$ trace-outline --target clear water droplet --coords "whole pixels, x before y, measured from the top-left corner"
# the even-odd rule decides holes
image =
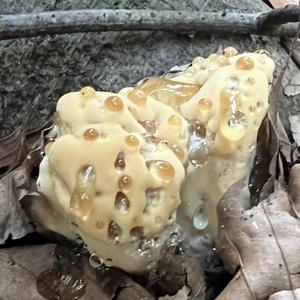
[[[113,266],[113,260],[109,258],[107,259],[106,259],[104,263],[107,268],[108,266],[108,268]]]
[[[102,266],[103,264],[103,259],[100,257],[95,254],[97,253],[92,253],[90,257],[89,256],[89,261],[90,265],[94,268],[98,268]]]
[[[199,206],[196,210],[196,211],[193,217],[193,225],[196,229],[201,230],[205,229],[207,227],[208,223],[208,217],[203,207],[201,206]]]

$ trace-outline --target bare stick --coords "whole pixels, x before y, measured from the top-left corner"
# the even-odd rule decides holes
[[[294,22],[299,20],[300,7],[296,6],[289,7],[265,13],[253,14],[222,13],[207,13],[184,11],[166,11],[144,10],[127,10],[121,9],[117,10],[103,9],[59,11],[11,15],[0,15],[0,40],[27,37],[31,37],[50,34],[57,34],[87,32],[114,31],[127,31],[131,30],[140,31],[165,31],[188,32],[196,32],[222,34],[259,34],[275,36],[295,36],[297,32],[297,24],[290,24],[280,25],[289,22]]]

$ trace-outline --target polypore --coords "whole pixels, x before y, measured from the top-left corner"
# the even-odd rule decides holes
[[[251,160],[253,156],[258,129],[268,109],[269,80],[271,80],[274,67],[274,63],[264,50],[253,53],[238,54],[235,48],[229,47],[223,50],[223,55],[212,54],[206,59],[199,57],[193,60],[192,65],[186,68],[179,75],[170,73],[162,77],[151,78],[138,86],[141,90],[158,100],[174,107],[190,123],[189,161],[185,181],[182,190],[182,207],[183,223],[192,224],[195,229],[204,230],[209,222],[210,232],[216,233],[216,205],[218,200],[229,187],[229,186],[247,175],[251,168]]]
[[[186,121],[170,107],[160,103],[132,88],[127,89],[118,94],[103,92],[96,92],[91,86],[76,92],[66,94],[58,101],[56,116],[57,139],[47,146],[45,156],[40,166],[40,172],[38,180],[38,189],[45,199],[32,202],[31,217],[46,227],[61,233],[71,238],[78,235],[82,238],[88,249],[109,264],[131,272],[147,270],[159,256],[161,245],[170,236],[177,208],[180,203],[179,189],[184,176],[183,163],[186,159],[186,147],[188,132]]]

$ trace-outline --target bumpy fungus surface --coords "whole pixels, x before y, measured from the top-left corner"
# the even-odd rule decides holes
[[[189,164],[186,175],[185,183],[182,189],[182,210],[185,221],[195,229],[202,230],[208,226],[211,232],[216,233],[216,205],[218,200],[228,188],[232,184],[245,176],[249,173],[254,152],[258,129],[268,109],[269,80],[271,80],[274,68],[274,62],[265,51],[260,50],[255,53],[247,53],[239,54],[235,48],[229,47],[224,49],[223,55],[212,54],[207,58],[198,57],[181,73],[170,73],[163,77],[155,77],[140,83],[138,88],[157,100],[173,107],[189,122],[190,128],[189,155]]]
[[[58,137],[47,149],[47,153],[40,166],[40,174],[38,180],[39,191],[45,196],[55,215],[60,213],[70,231],[81,236],[91,253],[95,253],[104,260],[112,260],[112,264],[128,271],[138,271],[145,268],[152,256],[139,253],[139,245],[142,239],[150,238],[158,234],[162,235],[168,231],[171,217],[180,203],[179,189],[184,176],[183,162],[187,157],[186,146],[188,135],[186,121],[171,108],[131,89],[119,94],[96,92],[92,87],[85,87],[81,91],[67,94],[58,101],[56,118]],[[67,230],[55,225],[52,219],[44,217],[39,220],[48,228],[53,229],[66,235]]]
[[[253,156],[258,128],[268,109],[269,84],[274,68],[274,61],[264,52],[238,54],[236,49],[229,47],[223,50],[223,55],[212,54],[207,58],[198,57],[181,72],[172,72],[160,77],[151,77],[138,83],[135,88],[124,88],[117,94],[96,91],[89,86],[78,92],[67,94],[58,101],[55,119],[59,138],[45,148],[46,155],[40,167],[39,189],[46,199],[33,205],[32,210],[34,217],[47,227],[71,237],[78,233],[91,252],[128,271],[144,271],[159,256],[160,246],[154,246],[156,252],[149,255],[149,243],[155,245],[158,236],[162,241],[171,234],[170,224],[175,218],[170,218],[177,211],[182,225],[193,233],[209,228],[210,233],[216,232],[216,203],[228,187],[248,174]],[[185,181],[181,191],[180,186],[184,178],[184,167],[188,159]],[[41,217],[41,206],[47,207],[45,215]],[[182,205],[177,209],[180,203],[181,192]]]

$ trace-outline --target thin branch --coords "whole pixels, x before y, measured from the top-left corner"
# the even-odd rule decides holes
[[[289,6],[289,7],[264,13],[252,14],[224,13],[209,13],[192,11],[177,11],[135,10],[117,9],[119,10],[102,9],[59,11],[11,15],[0,15],[0,40],[27,37],[31,37],[50,34],[59,34],[85,32],[118,31],[157,31],[196,32],[222,34],[260,34],[274,36],[295,36],[297,32],[297,24],[285,24],[285,23],[299,20],[300,7],[296,6]]]

